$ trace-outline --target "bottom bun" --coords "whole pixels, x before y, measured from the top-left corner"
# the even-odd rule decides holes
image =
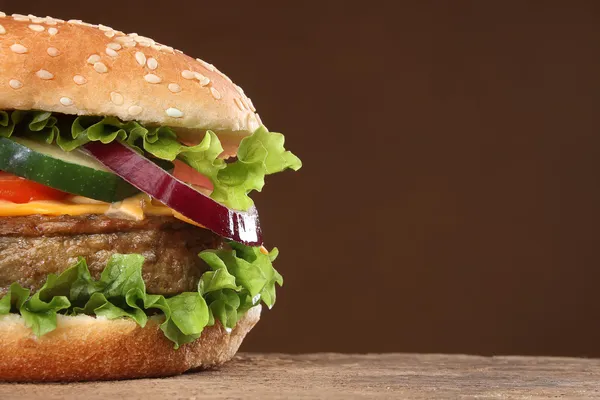
[[[0,317],[0,381],[10,381],[14,382],[107,380],[171,376],[193,369],[215,367],[233,358],[247,333],[253,328],[260,318],[261,306],[256,306],[248,311],[230,334],[218,323],[211,327],[205,328],[200,338],[175,350],[172,342],[165,338],[159,327],[161,320],[157,317],[151,318],[143,329],[133,321],[128,319],[111,320],[86,316],[59,316],[57,329],[37,339],[20,316],[13,314]]]

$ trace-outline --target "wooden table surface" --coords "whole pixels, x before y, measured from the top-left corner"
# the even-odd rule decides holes
[[[265,399],[288,398],[299,399],[400,398],[423,399],[455,398],[500,399],[508,398],[531,399],[562,397],[573,399],[600,398],[600,360],[564,358],[496,357],[491,358],[467,356],[398,354],[364,355],[319,354],[309,355],[278,355],[243,354],[217,371],[207,371],[163,379],[147,379],[130,381],[65,384],[0,384],[0,399],[26,398],[37,399],[83,398],[87,400],[100,399],[213,399],[248,398]]]

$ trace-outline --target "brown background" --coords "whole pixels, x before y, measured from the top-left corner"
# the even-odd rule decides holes
[[[355,4],[349,1],[172,1],[68,2],[0,1],[3,11],[82,19],[145,35],[211,61],[247,90],[270,129],[285,132],[288,144],[306,163],[302,171],[269,178],[265,192],[256,196],[269,245],[278,245],[283,254],[277,264],[287,280],[276,308],[267,314],[245,344],[245,350],[296,352],[319,351],[367,352],[394,351],[537,354],[600,356],[600,234],[600,135],[597,110],[600,105],[600,3],[592,1],[372,1]]]

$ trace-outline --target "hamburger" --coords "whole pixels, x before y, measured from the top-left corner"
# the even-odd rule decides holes
[[[245,336],[259,320],[262,304],[271,309],[276,299],[276,287],[284,281],[273,265],[279,251],[264,247],[257,210],[248,194],[262,190],[267,175],[301,167],[301,161],[284,147],[284,135],[268,131],[244,91],[213,65],[140,35],[80,21],[0,13],[0,246],[0,381],[70,381],[160,377],[217,366],[233,358]]]

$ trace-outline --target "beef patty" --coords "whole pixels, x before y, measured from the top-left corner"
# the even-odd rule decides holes
[[[6,293],[11,283],[16,282],[34,291],[40,288],[45,282],[48,274],[61,272],[74,264],[80,255],[85,258],[92,276],[98,280],[110,256],[116,253],[127,254],[136,253],[144,256],[143,277],[148,293],[169,295],[196,290],[200,275],[208,268],[197,255],[202,250],[219,248],[222,244],[222,239],[210,231],[187,224],[172,217],[151,217],[141,221],[134,221],[110,218],[102,215],[56,216],[0,217],[0,296]]]

